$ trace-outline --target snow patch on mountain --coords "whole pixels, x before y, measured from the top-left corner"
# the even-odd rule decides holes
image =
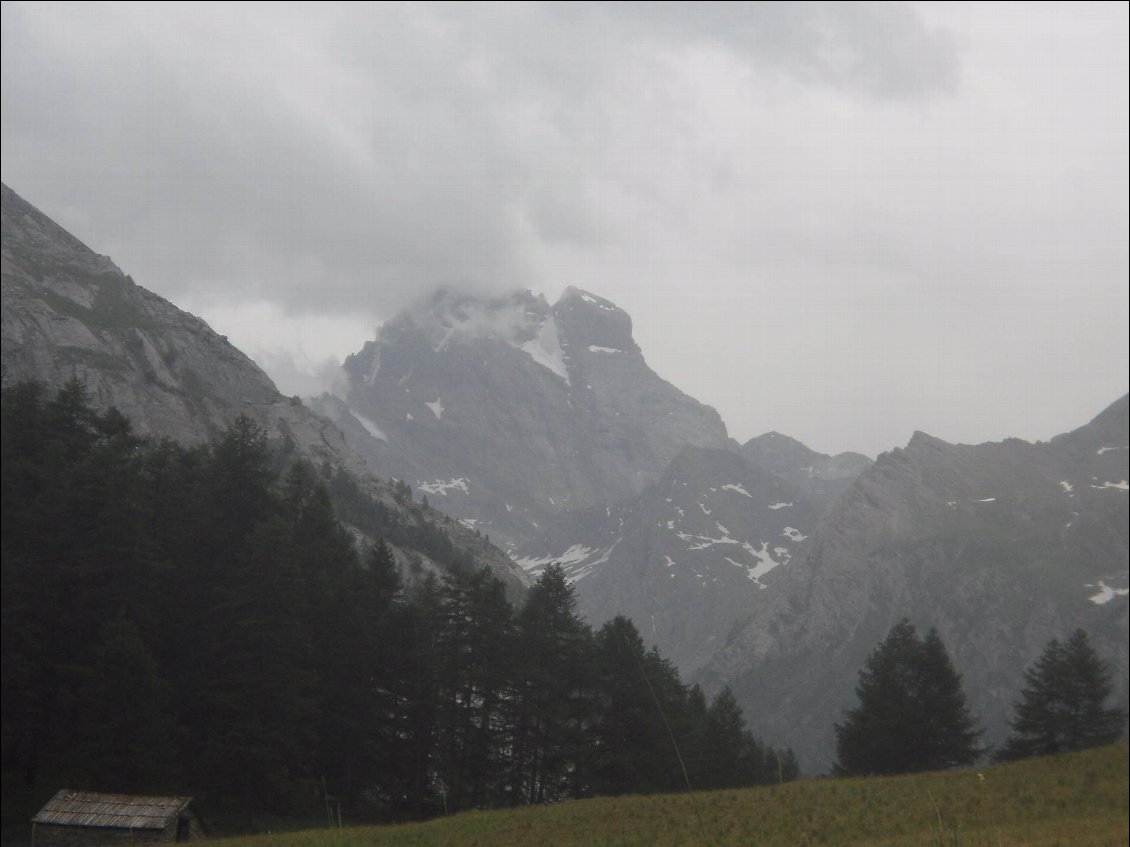
[[[623,353],[623,351],[617,348],[606,347],[595,345],[589,345],[587,349],[591,352],[598,353],[605,353],[612,354]]]
[[[761,548],[756,548],[746,542],[743,547],[756,562],[752,565],[738,562],[728,557],[724,557],[727,562],[746,570],[748,579],[756,583],[761,590],[767,587],[761,580],[767,573],[787,562],[788,551],[784,548],[775,548],[774,551],[780,555],[784,552],[783,561],[776,560],[770,552],[767,542],[762,542]]]
[[[556,323],[552,317],[543,321],[534,339],[515,345],[530,356],[537,363],[541,365],[571,385],[571,381],[559,339]]]
[[[783,530],[781,534],[786,537],[795,542],[799,542],[807,539],[807,536],[802,534],[799,530],[790,526],[786,526]]]
[[[1104,605],[1112,600],[1117,596],[1126,596],[1130,595],[1130,589],[1126,588],[1114,588],[1107,585],[1105,581],[1100,580],[1094,585],[1089,585],[1085,587],[1098,588],[1098,592],[1088,598],[1092,603],[1098,605]]]
[[[514,561],[528,572],[537,571],[538,573],[550,564],[556,563],[566,567],[583,561],[595,552],[595,548],[590,548],[580,544],[574,544],[562,553],[538,557],[528,556],[519,558]]]
[[[788,508],[793,506],[793,502],[787,502],[779,501],[768,506],[768,508],[772,510],[778,510],[784,508]]]
[[[460,490],[465,494],[469,494],[468,479],[462,477],[445,481],[439,480],[428,482],[418,482],[416,486],[418,490],[420,490],[432,495],[439,495],[446,496],[451,490]]]
[[[1100,490],[1107,489],[1113,489],[1125,491],[1130,491],[1130,483],[1126,480],[1116,481],[1118,482],[1107,481],[1099,485],[1092,484],[1091,488]]]
[[[742,486],[739,484],[726,484],[720,487],[723,490],[732,491],[752,499],[752,495]]]
[[[435,416],[437,420],[441,420],[444,409],[441,398],[437,397],[436,401],[424,403],[432,412]]]
[[[523,556],[513,560],[535,580],[550,564],[558,564],[564,569],[566,577],[570,583],[576,583],[592,573],[596,568],[608,562],[612,553],[619,544],[621,539],[617,539],[609,548],[594,548],[575,543],[562,553],[542,556]]]
[[[584,291],[578,289],[577,292],[581,299],[585,302],[596,306],[607,311],[616,311],[616,307],[601,298],[596,297]]]
[[[678,531],[677,536],[682,540],[689,543],[687,550],[693,552],[708,549],[719,544],[730,544],[737,545],[742,543],[731,537],[727,534],[720,538],[713,538],[709,536],[696,535]]]
[[[389,440],[387,436],[377,425],[374,421],[351,408],[348,410],[354,418],[374,438],[387,442]]]
[[[1122,446],[1124,447],[1102,447],[1096,450],[1097,455],[1101,455],[1107,452],[1130,449],[1130,447]]]
[[[381,362],[380,348],[378,347],[372,358],[372,362],[368,371],[363,378],[364,383],[369,386],[373,385],[380,370]]]
[[[1066,480],[1059,481],[1060,486],[1065,493],[1070,493],[1074,491],[1074,486],[1070,482]]]

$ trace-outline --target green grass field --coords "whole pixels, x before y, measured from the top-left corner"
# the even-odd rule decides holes
[[[573,801],[545,807],[461,814],[420,824],[313,830],[211,842],[232,847],[421,847],[511,847],[651,847],[655,845],[738,845],[762,847],[813,845],[889,847],[1117,847],[1128,843],[1128,746],[1125,741],[1099,750],[995,766],[898,777],[805,780],[777,787],[719,791],[695,794],[637,796]]]

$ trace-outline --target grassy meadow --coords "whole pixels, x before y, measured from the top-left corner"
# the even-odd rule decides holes
[[[1086,752],[993,766],[897,777],[805,780],[774,787],[673,795],[634,796],[573,801],[545,807],[465,813],[424,823],[390,826],[311,830],[211,842],[216,847],[520,847],[653,847],[664,845],[737,845],[763,847],[818,845],[845,847],[1114,847],[1128,844],[1128,749],[1126,742]]]

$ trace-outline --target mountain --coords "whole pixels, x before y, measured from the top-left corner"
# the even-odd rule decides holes
[[[513,591],[521,591],[527,578],[508,558],[465,527],[396,495],[390,486],[376,477],[332,422],[312,412],[297,398],[283,397],[259,367],[201,320],[136,284],[107,257],[95,253],[6,186],[2,186],[2,384],[35,379],[54,391],[75,378],[83,382],[94,404],[101,408],[115,407],[130,419],[139,434],[171,438],[183,444],[200,444],[223,432],[238,415],[247,415],[262,427],[281,452],[305,460],[337,479],[336,492],[347,492],[349,510],[362,525],[368,523],[365,503],[377,504],[403,538],[446,536],[454,553],[447,554],[447,542],[420,546],[406,540],[397,550],[402,564],[416,563],[425,570],[444,570],[446,555],[490,565]]]
[[[351,442],[380,473],[407,481],[445,512],[487,533],[535,577],[548,563],[561,562],[574,582],[579,610],[595,626],[621,613],[633,619],[648,639],[688,674],[700,668],[747,614],[751,597],[771,585],[770,572],[797,556],[814,530],[819,516],[871,461],[860,455],[824,456],[785,436],[770,434],[741,447],[729,438],[717,413],[672,387],[649,368],[632,336],[631,317],[613,303],[590,292],[569,287],[554,305],[526,290],[488,299],[440,291],[387,322],[374,340],[345,362],[342,396],[323,395],[311,404],[340,424]]]
[[[670,385],[649,368],[632,336],[631,317],[605,298],[570,287],[554,305],[527,291],[485,299],[442,290],[399,314],[344,365],[342,390],[307,403],[280,395],[263,372],[202,322],[145,290],[5,188],[3,196],[3,384],[33,377],[55,388],[78,376],[101,406],[116,405],[146,433],[200,444],[243,413],[260,423],[284,454],[308,459],[325,474],[342,517],[361,535],[379,535],[391,515],[401,566],[440,572],[457,561],[490,564],[515,593],[550,562],[562,562],[573,580],[580,610],[595,625],[619,613],[634,619],[644,637],[712,691],[729,683],[757,733],[772,745],[794,747],[810,772],[827,769],[834,756],[833,725],[853,703],[858,670],[894,624],[906,616],[922,631],[935,626],[948,648],[990,744],[1000,742],[1025,669],[1053,639],[1083,627],[1100,654],[1112,662],[1121,703],[1127,703],[1129,404],[1125,396],[1084,426],[1044,443],[949,444],[921,432],[874,462],[859,454],[823,455],[778,432],[737,445],[716,413]],[[402,481],[445,514],[383,482],[375,473]],[[488,542],[492,538],[518,560],[518,565]]]
[[[575,585],[579,608],[594,625],[622,614],[634,620],[645,636],[689,676],[701,669],[728,640],[734,627],[745,622],[760,593],[773,590],[787,566],[804,557],[824,515],[834,501],[872,462],[860,454],[823,455],[786,436],[771,432],[747,443],[740,450],[688,447],[676,456],[660,478],[637,497],[609,507],[570,511],[550,521],[539,538],[525,544],[518,562],[534,576],[550,562],[561,562]]]
[[[532,552],[516,560],[534,575],[551,562],[560,562],[574,583],[579,610],[595,625],[622,614],[634,620],[644,637],[688,675],[705,664],[724,643],[734,625],[745,618],[756,594],[772,589],[779,570],[803,553],[816,525],[817,509],[793,484],[751,466],[734,452],[716,449],[687,447],[672,461],[661,478],[637,497],[609,507],[572,511],[552,521],[541,537],[525,547]]]
[[[814,451],[795,439],[777,432],[769,432],[750,440],[741,446],[741,455],[753,466],[765,470],[790,482],[823,508],[827,508],[854,483],[856,478],[871,466],[872,460],[859,453],[847,452],[831,456]]]
[[[343,398],[323,395],[313,405],[340,425],[357,449],[379,473],[409,482],[449,514],[484,531],[513,551],[535,536],[549,519],[569,510],[608,505],[640,494],[686,446],[721,448],[731,444],[718,414],[665,382],[649,368],[632,336],[630,316],[609,301],[572,287],[553,305],[527,291],[480,299],[442,290],[387,322],[374,340],[345,361]]]
[[[853,702],[858,670],[892,625],[906,615],[922,630],[935,626],[949,650],[990,745],[1002,741],[1025,667],[1035,660],[1051,638],[1063,639],[1077,627],[1087,630],[1100,654],[1112,663],[1121,703],[1127,700],[1128,408],[1125,396],[1085,426],[1042,444],[1015,440],[977,445],[954,445],[917,432],[905,448],[883,454],[842,496],[826,517],[805,556],[783,571],[773,591],[755,597],[744,626],[738,627],[701,676],[711,686],[728,682],[765,737],[794,747],[811,770],[828,768],[834,754],[833,724]]]

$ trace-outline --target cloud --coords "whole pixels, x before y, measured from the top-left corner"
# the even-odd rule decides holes
[[[725,71],[746,75],[765,65],[809,84],[846,87],[883,96],[944,89],[952,50],[904,7],[865,7],[854,14],[834,5],[755,4],[564,6],[347,6],[329,7],[69,5],[4,6],[4,167],[34,186],[37,203],[100,210],[96,218],[66,221],[169,297],[204,292],[238,298],[272,295],[292,309],[391,311],[426,287],[444,285],[494,291],[537,283],[543,245],[602,247],[636,226],[660,171],[698,154],[679,91],[696,75],[720,70],[690,62],[687,50],[726,52]],[[685,26],[698,42],[687,48]]]
[[[875,98],[909,99],[954,92],[961,82],[957,37],[948,28],[928,25],[913,7],[899,3],[772,2],[677,4],[654,3],[618,4],[610,8],[626,14],[639,14],[649,27],[661,21],[673,37],[684,39],[690,34],[706,42],[722,44],[757,66],[788,75],[803,83],[819,85]]]
[[[690,4],[3,4],[3,180],[146,286],[199,313],[273,369],[316,372],[323,358],[358,349],[379,322],[439,285],[490,295],[528,286],[552,299],[569,283],[599,292],[629,310],[648,360],[664,377],[719,409],[741,439],[775,428],[827,449],[836,442],[875,453],[924,428],[950,440],[1055,433],[1126,390],[1127,173],[1126,8],[1107,4],[1060,7],[814,3]],[[1027,428],[981,426],[998,399]],[[1033,401],[1036,396],[1061,398],[1058,423]],[[316,316],[318,330],[296,348],[295,326]],[[921,380],[939,389],[941,399],[927,402]],[[267,303],[267,320],[250,315]]]

